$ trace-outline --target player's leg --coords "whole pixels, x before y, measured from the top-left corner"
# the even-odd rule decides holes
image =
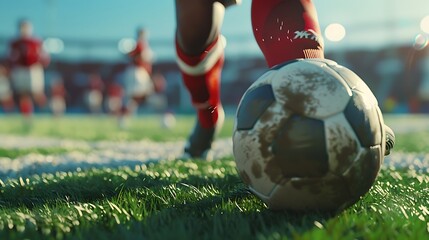
[[[220,36],[220,29],[222,24],[225,8],[223,4],[217,1],[207,0],[203,1],[199,0],[176,0],[176,10],[177,24],[176,41],[177,59],[180,70],[181,70],[184,83],[190,94],[193,104],[196,109],[198,117],[196,125],[191,135],[185,148],[185,153],[193,157],[201,157],[205,158],[211,146],[216,130],[220,128],[223,122],[224,113],[220,103],[220,77],[223,64],[223,60],[224,44]]]
[[[46,105],[47,101],[47,98],[45,94],[45,75],[43,66],[40,64],[36,64],[30,67],[29,66],[30,76],[30,85],[31,93],[34,103],[38,106],[36,107],[42,108]]]
[[[268,66],[271,67],[298,58],[324,58],[322,33],[321,33],[316,10],[311,0],[253,0],[251,13],[253,32],[256,40],[265,57]],[[393,147],[395,140],[395,136],[392,130],[386,126],[386,150],[385,155],[388,155]]]
[[[34,108],[33,101],[31,93],[27,92],[17,92],[19,110],[23,118],[23,126],[26,130],[27,129],[32,127]]]
[[[26,118],[30,118],[33,113],[33,103],[32,99],[31,94],[25,93],[21,93],[23,94],[19,94],[19,109],[22,115]]]
[[[251,13],[253,32],[256,40],[260,48],[264,55],[269,67],[294,59],[301,58],[324,58],[323,45],[323,41],[315,8],[311,0],[253,0]]]
[[[12,84],[14,91],[16,94],[19,111],[24,118],[24,123],[26,127],[30,125],[31,121],[31,117],[33,112],[32,89],[31,80],[32,82],[31,72],[28,67],[16,67],[12,69],[11,76]]]

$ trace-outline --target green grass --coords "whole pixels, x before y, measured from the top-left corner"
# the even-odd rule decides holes
[[[31,154],[50,155],[54,155],[66,153],[74,149],[58,148],[53,147],[51,148],[36,148],[16,149],[10,149],[0,148],[0,157],[5,157],[10,158],[12,159]]]
[[[84,140],[92,141],[103,140],[128,141],[138,141],[144,139],[149,139],[155,141],[167,141],[182,140],[190,131],[194,124],[194,117],[188,116],[176,116],[176,126],[172,129],[161,128],[161,117],[152,115],[143,117],[131,118],[127,125],[126,130],[121,130],[118,126],[115,118],[106,116],[69,116],[65,118],[52,119],[50,115],[35,118],[30,129],[23,127],[23,122],[20,116],[16,115],[0,116],[0,134],[7,134],[33,136],[37,136]],[[230,136],[233,126],[233,122],[232,118],[227,118],[224,127],[218,137],[225,137]]]
[[[422,132],[416,132],[400,134],[397,139],[397,141],[395,145],[395,151],[412,152],[424,152],[422,153],[428,152],[429,148],[429,138],[428,133],[429,131],[424,131]]]
[[[212,162],[175,160],[116,169],[109,168],[70,172],[61,172],[0,181],[0,239],[181,239],[429,239],[429,173],[405,169],[386,169],[381,172],[375,185],[359,202],[342,212],[336,214],[318,213],[302,214],[269,210],[263,203],[247,190],[237,175],[233,158],[230,157]],[[177,128],[170,131],[167,137],[157,125],[157,118],[141,119],[134,120],[127,131],[116,130],[114,120],[106,118],[91,118],[77,117],[60,119],[61,123],[53,126],[48,117],[37,118],[34,129],[24,132],[14,117],[0,119],[0,133],[19,135],[44,136],[90,140],[137,140],[144,138],[160,141],[183,139],[192,125],[190,118],[181,117]],[[429,132],[420,132],[416,134],[399,134],[397,151],[426,152],[423,142],[429,142]],[[62,150],[47,149],[46,154],[60,154]],[[17,150],[17,155],[33,150]],[[227,137],[231,130],[222,132]],[[232,126],[232,121],[228,120],[227,126]],[[9,123],[13,128],[3,127]]]

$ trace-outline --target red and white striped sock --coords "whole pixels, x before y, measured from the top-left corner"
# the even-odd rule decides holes
[[[207,47],[205,51],[199,55],[195,56],[190,56],[184,53],[176,41],[177,62],[182,74],[184,83],[191,96],[192,102],[197,111],[199,123],[204,128],[214,128],[219,118],[220,98],[220,81],[221,73],[224,61],[224,44],[221,39],[221,37],[219,37]]]

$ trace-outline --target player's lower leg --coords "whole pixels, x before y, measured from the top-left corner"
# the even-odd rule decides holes
[[[128,121],[131,115],[135,113],[136,112],[139,105],[139,102],[135,99],[131,98],[127,100],[122,101],[124,102],[123,106],[120,108],[117,121],[118,121],[118,125],[119,129],[123,129],[123,130],[127,129],[128,125]]]
[[[224,114],[220,101],[220,77],[223,64],[223,53],[224,44],[220,36],[220,29],[224,12],[224,6],[218,2],[214,1],[207,1],[193,0],[195,1],[176,0],[177,18],[177,28],[176,47],[179,67],[182,73],[183,81],[191,96],[192,102],[197,113],[197,121],[185,147],[185,156],[203,158],[209,159],[211,146],[217,131],[223,126]]]
[[[253,31],[255,38],[264,56],[269,67],[273,67],[280,64],[299,58],[324,58],[324,48],[323,39],[318,21],[316,9],[311,0],[252,0],[252,10],[251,14]],[[389,154],[395,143],[395,136],[392,130],[386,126],[386,151],[385,155]]]
[[[191,157],[197,157],[208,158],[208,154],[217,131],[223,126],[224,114],[220,101],[220,88],[219,90],[221,69],[223,64],[223,46],[218,38],[213,45],[210,45],[205,53],[210,53],[209,55],[202,58],[202,61],[196,61],[197,65],[193,66],[188,65],[195,58],[184,55],[178,46],[179,65],[182,72],[183,81],[191,96],[193,104],[197,113],[197,121],[192,133],[185,148],[185,152]],[[207,66],[209,58],[214,62],[214,66]],[[198,68],[208,68],[198,70]]]
[[[253,0],[251,14],[254,37],[263,53],[269,68],[294,59],[303,58],[324,58],[323,45],[323,41],[315,8],[311,0]]]
[[[31,120],[33,112],[33,104],[31,96],[27,95],[24,95],[19,98],[19,110],[23,117],[25,127],[29,127],[31,124]]]

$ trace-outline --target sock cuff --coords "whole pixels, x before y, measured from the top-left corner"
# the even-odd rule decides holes
[[[217,39],[210,44],[200,55],[194,56],[189,56],[183,52],[178,43],[176,38],[177,64],[182,72],[189,75],[194,76],[198,76],[206,73],[210,71],[223,56],[224,52],[225,42],[221,34]]]

